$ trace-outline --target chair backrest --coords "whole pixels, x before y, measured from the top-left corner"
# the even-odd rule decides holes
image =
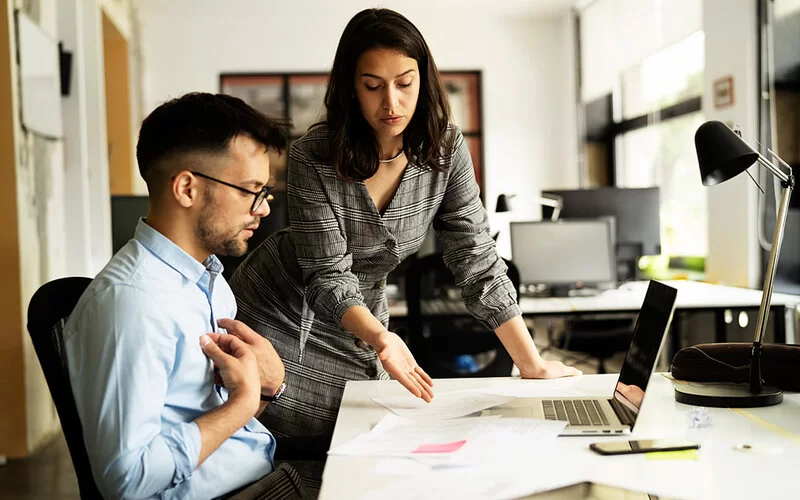
[[[479,325],[463,306],[453,276],[444,263],[442,253],[437,253],[414,260],[409,266],[405,274],[405,294],[407,306],[408,344],[418,363],[432,376],[443,377],[465,376],[437,363],[444,356],[465,354],[471,355],[492,350],[496,351],[496,359],[488,368],[469,376],[510,376],[513,362],[494,333]],[[508,269],[507,274],[517,291],[520,283],[519,273],[513,262],[505,260]],[[444,306],[443,310],[429,313],[438,304]]]
[[[33,296],[28,307],[28,330],[58,413],[76,474],[82,499],[102,498],[92,475],[89,459],[84,442],[82,428],[74,400],[67,367],[67,361],[64,351],[63,332],[66,321],[83,293],[91,282],[91,278],[79,277],[69,277],[55,280],[42,285]]]

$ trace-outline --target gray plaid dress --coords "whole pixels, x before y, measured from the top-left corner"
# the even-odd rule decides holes
[[[330,440],[346,381],[390,378],[381,366],[375,351],[341,326],[341,317],[347,309],[358,304],[367,307],[384,325],[388,325],[388,307],[384,288],[386,276],[405,258],[418,250],[431,223],[444,247],[444,259],[461,289],[466,308],[490,330],[519,314],[515,292],[490,235],[486,211],[482,205],[468,148],[459,130],[451,129],[456,136],[455,147],[439,161],[450,168],[443,172],[412,164],[407,165],[396,193],[382,215],[377,210],[364,183],[341,181],[328,160],[328,131],[319,127],[297,141],[290,150],[288,160],[288,203],[290,226],[267,239],[239,266],[230,283],[238,300],[238,318],[271,341],[286,366],[287,389],[279,401],[268,406],[260,419],[277,437],[318,437]]]

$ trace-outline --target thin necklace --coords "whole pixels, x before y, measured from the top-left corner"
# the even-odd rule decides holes
[[[382,160],[384,159],[379,160],[380,163],[388,163],[393,161],[397,159],[403,155],[405,151],[401,150],[395,157],[388,159]]]

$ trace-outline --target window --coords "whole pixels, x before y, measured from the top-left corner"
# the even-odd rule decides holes
[[[707,203],[706,192],[700,179],[693,139],[695,131],[705,120],[701,112],[695,112],[625,133],[619,140],[618,157],[626,167],[618,182],[620,187],[642,187],[659,186],[661,201],[660,217],[662,254],[676,256],[705,256],[707,252]]]
[[[626,120],[655,112],[661,109],[676,105],[686,100],[702,95],[703,87],[704,53],[704,33],[699,31],[672,45],[668,46],[643,60],[640,64],[622,73],[622,118]]]
[[[705,256],[707,252],[707,207],[706,194],[700,180],[693,139],[695,131],[705,120],[700,110],[703,81],[704,55],[704,33],[696,32],[673,44],[666,47],[647,57],[639,64],[623,72],[621,76],[621,120],[615,125],[615,184],[621,187],[642,187],[659,186],[661,194],[661,241],[663,254],[685,256]]]

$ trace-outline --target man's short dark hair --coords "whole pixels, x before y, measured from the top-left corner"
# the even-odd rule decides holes
[[[237,136],[245,135],[264,145],[266,149],[281,152],[287,148],[289,126],[288,122],[267,117],[238,98],[223,94],[189,93],[161,104],[144,120],[140,130],[136,153],[140,173],[149,186],[160,162],[178,155],[193,153],[221,154],[227,152],[230,141]]]

